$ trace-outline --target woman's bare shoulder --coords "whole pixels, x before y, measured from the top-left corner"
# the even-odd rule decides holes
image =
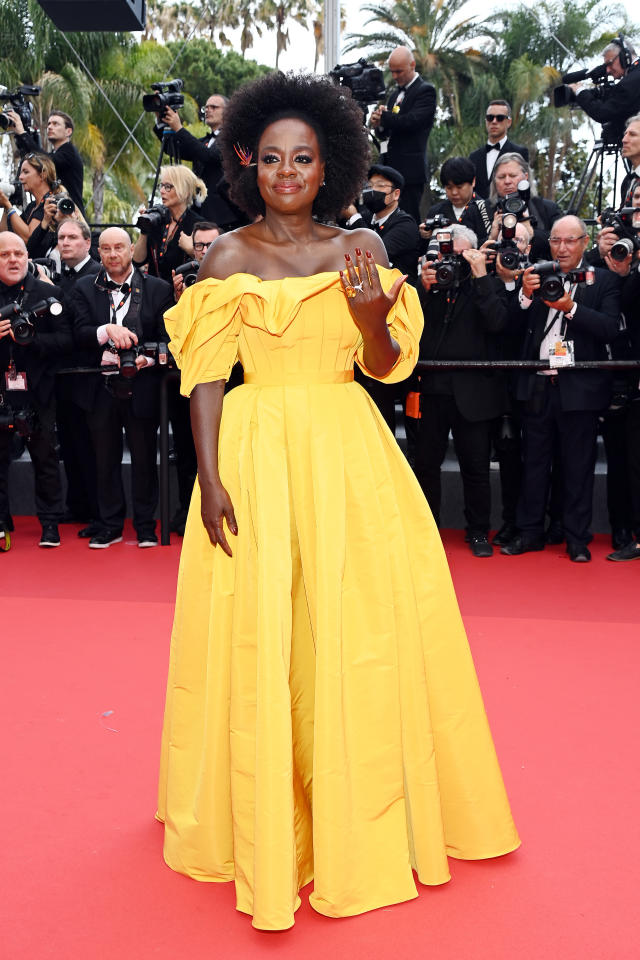
[[[252,224],[219,236],[210,247],[203,261],[198,274],[198,280],[211,278],[224,280],[236,273],[251,272],[249,268],[252,259],[251,252],[253,245],[251,238]]]

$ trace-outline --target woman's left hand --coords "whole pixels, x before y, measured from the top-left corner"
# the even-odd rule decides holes
[[[407,279],[407,274],[397,278],[387,293],[382,289],[376,263],[370,251],[363,254],[362,249],[355,247],[355,257],[345,253],[345,270],[340,272],[341,283],[354,320],[364,337],[377,335],[385,328],[387,315],[397,300],[402,287]]]

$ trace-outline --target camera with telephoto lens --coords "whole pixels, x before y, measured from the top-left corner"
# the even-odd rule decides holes
[[[16,343],[22,345],[29,343],[35,336],[37,319],[49,313],[54,316],[61,315],[63,308],[62,304],[54,297],[49,297],[40,301],[27,311],[15,302],[10,303],[0,309],[0,320],[9,319],[11,332]]]
[[[188,287],[196,283],[197,279],[197,275],[200,265],[199,261],[191,260],[175,269],[175,274],[182,276],[184,287]]]
[[[492,248],[496,251],[499,260],[502,267],[507,270],[514,271],[522,265],[522,258],[518,247],[515,241],[518,218],[516,213],[510,212],[503,215],[501,227],[501,240],[492,244]]]
[[[172,217],[170,209],[162,204],[156,204],[138,216],[136,225],[142,234],[147,236],[161,234],[163,228],[171,222]]]
[[[18,114],[22,122],[26,132],[33,136],[36,132],[33,123],[33,105],[25,98],[38,96],[41,92],[41,87],[34,85],[21,85],[16,90],[9,92],[5,86],[0,94],[0,102],[4,100],[5,104],[0,113],[0,129],[5,131],[13,128],[14,124],[7,114],[11,109]],[[37,140],[39,144],[39,134]]]
[[[30,437],[34,431],[36,424],[36,416],[34,410],[28,407],[22,407],[15,409],[9,405],[0,404],[0,430],[9,431],[14,431],[16,435],[26,438]]]
[[[56,196],[52,198],[55,202],[59,213],[62,215],[69,216],[73,214],[75,209],[75,205],[72,199],[66,195]]]
[[[438,253],[442,259],[434,260],[433,265],[435,272],[435,283],[439,290],[445,290],[458,285],[469,275],[470,269],[466,260],[459,254],[454,254],[454,242],[450,232],[440,232],[436,238]]]
[[[9,181],[0,180],[0,191],[4,193],[7,197],[12,198],[13,205],[19,207],[24,207],[24,197],[22,185],[19,180]]]
[[[153,94],[144,94],[142,100],[143,109],[147,112],[156,113],[160,117],[168,107],[176,111],[184,106],[184,95],[180,92],[183,88],[183,83],[182,79],[175,79],[165,82],[158,82],[150,84],[151,89],[155,91]]]
[[[54,283],[60,283],[61,275],[58,269],[57,261],[51,257],[36,258],[29,259],[28,264],[28,272],[37,279],[41,277],[41,272]],[[40,267],[41,271],[37,268]]]
[[[453,223],[450,219],[441,214],[437,214],[432,217],[425,219],[421,226],[426,231],[432,231],[449,227]]]
[[[640,208],[625,207],[617,211],[607,207],[601,214],[601,223],[603,227],[611,227],[619,238],[609,251],[611,258],[618,262],[624,261],[626,257],[640,249]]]
[[[524,220],[530,199],[530,185],[529,181],[523,178],[517,185],[517,191],[507,195],[499,200],[497,205],[504,215],[508,213],[515,214],[518,220]]]
[[[533,292],[534,296],[546,301],[553,302],[561,299],[565,293],[565,283],[574,284],[583,283],[587,285],[593,285],[595,278],[594,267],[572,270],[564,274],[558,261],[542,261],[534,265],[533,272],[541,277],[541,283],[539,288]]]
[[[384,74],[382,70],[364,58],[360,58],[357,62],[349,64],[338,64],[333,70],[329,71],[329,75],[334,82],[351,90],[353,98],[361,105],[366,106],[377,103],[385,94]]]

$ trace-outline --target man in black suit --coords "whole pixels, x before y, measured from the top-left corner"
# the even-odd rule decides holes
[[[224,112],[228,99],[220,94],[213,94],[208,98],[204,108],[204,121],[211,131],[202,138],[196,138],[183,127],[179,114],[170,107],[166,107],[159,120],[172,132],[167,151],[178,159],[192,161],[193,172],[204,181],[207,187],[207,197],[198,209],[199,219],[213,221],[225,231],[230,230],[247,222],[245,216],[228,199],[224,185],[221,151],[216,141],[222,127]],[[156,126],[156,135],[161,135],[162,126]]]
[[[441,482],[440,473],[451,431],[463,481],[464,508],[470,548],[475,557],[490,557],[494,551],[488,540],[490,521],[490,434],[492,421],[504,412],[506,404],[506,388],[504,375],[482,371],[459,371],[442,369],[420,374],[420,407],[414,469],[437,523],[440,519]],[[453,241],[453,250],[459,259],[458,274],[455,284],[444,289],[437,285],[436,262],[425,262],[422,268],[420,296],[427,321],[420,344],[420,360],[489,360],[498,356],[498,336],[508,321],[504,283],[486,272],[486,255],[477,249],[477,238],[467,227],[455,224],[435,235],[439,241],[450,234]]]
[[[83,161],[76,147],[71,143],[74,127],[72,118],[66,113],[59,111],[52,111],[49,116],[46,131],[47,139],[51,147],[49,154],[55,165],[57,178],[65,188],[78,209],[84,215],[83,198]],[[32,152],[37,153],[43,152],[32,136],[25,131],[21,118],[15,111],[9,111],[8,115],[12,121],[14,127],[7,132],[15,132],[16,145],[22,157]]]
[[[563,360],[590,361],[607,359],[606,346],[619,335],[620,281],[611,272],[596,269],[594,284],[586,285],[565,281],[563,295],[554,301],[535,298],[542,279],[531,267],[524,272],[521,293],[512,311],[512,321],[525,327],[522,359],[550,360],[550,370],[520,374],[517,385],[517,397],[523,408],[523,480],[517,511],[517,526],[521,534],[502,548],[502,554],[513,555],[544,549],[544,524],[554,443],[559,451],[562,470],[563,500],[563,526],[571,561],[588,562],[591,558],[589,550],[598,417],[608,406],[611,396],[611,372],[604,370],[571,370],[571,364],[562,367]],[[582,266],[589,239],[585,224],[576,216],[564,216],[553,224],[550,239],[551,250],[563,274]]]
[[[591,119],[606,126],[605,134],[607,142],[614,143],[619,142],[623,134],[626,119],[640,110],[640,62],[632,45],[626,37],[620,36],[607,45],[602,54],[607,74],[615,83],[595,86],[591,84],[587,89],[579,89],[577,84],[569,85],[576,94],[575,100]]]
[[[491,225],[491,218],[487,201],[475,195],[475,171],[471,161],[463,157],[451,157],[443,163],[440,173],[440,181],[445,191],[447,199],[439,202],[429,208],[426,220],[438,216],[446,218],[451,223],[459,223],[474,231],[480,245],[486,241]],[[424,241],[429,241],[433,232],[420,223],[420,234]]]
[[[98,508],[102,530],[88,541],[91,548],[102,549],[121,541],[126,508],[121,472],[124,430],[131,455],[133,518],[140,548],[156,546],[155,515],[158,499],[157,450],[157,431],[159,419],[159,381],[154,362],[144,356],[136,356],[136,375],[127,379],[120,373],[84,375],[76,399],[86,412],[96,458]],[[118,351],[128,350],[145,342],[167,342],[163,314],[173,303],[171,288],[165,281],[140,274],[133,266],[133,246],[127,232],[117,226],[104,230],[100,236],[99,248],[103,269],[95,278],[87,277],[76,284],[73,302],[74,334],[79,347],[89,350],[93,366],[112,365],[119,360],[109,349],[110,341]]]
[[[89,537],[99,532],[95,462],[90,435],[84,410],[75,402],[76,391],[81,388],[82,374],[62,374],[57,377],[56,388],[56,417],[59,443],[67,480],[65,521],[90,523],[79,532],[80,537]],[[62,268],[58,285],[67,304],[71,302],[76,282],[85,277],[94,277],[100,272],[100,264],[90,256],[92,237],[86,222],[66,219],[57,230],[57,244]],[[68,367],[89,365],[92,358],[76,353],[64,364]]]
[[[58,526],[63,512],[62,490],[55,437],[55,375],[59,357],[71,349],[72,341],[70,323],[65,310],[56,315],[47,310],[34,321],[34,335],[25,342],[16,341],[9,317],[0,321],[0,406],[10,411],[30,410],[36,417],[26,439],[35,474],[35,494],[37,514],[42,526],[41,547],[56,547],[60,545]],[[51,284],[36,278],[28,272],[28,254],[23,240],[11,232],[0,233],[0,308],[15,304],[28,311],[45,299],[55,295],[55,289]],[[0,550],[6,549],[9,531],[12,527],[8,496],[11,432],[0,428]]]
[[[531,171],[528,163],[517,152],[501,155],[495,163],[491,181],[489,197],[491,211],[493,216],[489,239],[496,240],[501,229],[502,211],[500,203],[505,197],[518,191],[519,184],[526,181],[530,182],[528,188],[530,195],[526,207],[518,218],[530,223],[533,230],[530,261],[550,260],[551,252],[548,245],[549,232],[554,221],[563,215],[557,204],[535,194],[531,181]]]
[[[475,189],[479,197],[486,199],[489,195],[489,190],[493,168],[499,156],[506,153],[519,153],[528,163],[529,153],[527,146],[517,144],[508,139],[508,131],[512,124],[512,112],[509,103],[505,100],[495,100],[490,102],[486,110],[485,119],[487,134],[487,142],[485,146],[474,151],[469,156],[469,160],[474,164],[476,182]]]
[[[400,172],[406,183],[400,195],[400,207],[412,216],[417,224],[420,220],[420,203],[427,178],[427,141],[434,120],[436,104],[435,86],[424,81],[415,71],[415,59],[408,47],[400,46],[391,53],[388,63],[390,72],[397,86],[391,95],[386,106],[381,105],[374,110],[369,121],[379,139],[386,141],[386,152],[382,145],[380,160]]]

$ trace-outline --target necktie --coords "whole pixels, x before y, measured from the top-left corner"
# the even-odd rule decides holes
[[[487,154],[494,150],[499,151],[500,151],[501,147],[500,143],[498,142],[499,143],[491,144],[487,143],[485,149]]]

